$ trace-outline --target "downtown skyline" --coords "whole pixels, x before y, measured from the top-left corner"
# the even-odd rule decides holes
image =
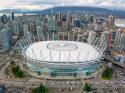
[[[5,9],[19,9],[34,10],[42,10],[54,7],[61,6],[84,6],[99,7],[103,8],[116,9],[120,9],[125,10],[125,1],[123,0],[86,0],[88,1],[84,0],[8,0],[10,1],[6,0],[2,1],[0,0],[0,10]]]

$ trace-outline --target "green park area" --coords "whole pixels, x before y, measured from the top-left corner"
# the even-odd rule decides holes
[[[19,65],[17,65],[13,60],[9,65],[7,69],[6,68],[6,72],[12,77],[17,78],[24,78],[25,76],[25,75],[24,71],[22,71]]]

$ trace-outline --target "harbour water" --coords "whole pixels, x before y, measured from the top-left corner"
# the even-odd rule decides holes
[[[11,13],[0,13],[0,16],[4,15],[11,16]],[[24,14],[22,13],[16,13],[13,15],[18,16],[22,16]],[[32,13],[28,14],[28,13],[25,15],[35,15],[35,12],[34,14]]]

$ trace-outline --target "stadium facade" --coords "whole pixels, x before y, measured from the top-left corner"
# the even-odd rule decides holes
[[[54,77],[57,76],[79,76],[88,75],[92,73],[96,70],[98,66],[103,53],[106,48],[106,43],[103,43],[103,45],[100,45],[100,39],[92,40],[93,42],[86,43],[81,40],[77,38],[77,40],[71,39],[73,40],[66,39],[68,40],[57,39],[59,40],[54,40],[55,36],[54,34],[53,36],[53,40],[52,38],[45,41],[46,40],[42,40],[38,39],[40,41],[27,40],[29,39],[24,38],[18,43],[18,47],[19,46],[21,50],[25,60],[24,65],[30,69],[31,70],[39,74],[40,75],[45,75]]]

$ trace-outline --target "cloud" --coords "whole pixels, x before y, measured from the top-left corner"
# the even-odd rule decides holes
[[[24,9],[37,10],[41,10],[57,6],[92,6],[103,7],[107,7],[120,8],[125,9],[125,0],[0,0],[0,9],[7,8],[15,8]]]

